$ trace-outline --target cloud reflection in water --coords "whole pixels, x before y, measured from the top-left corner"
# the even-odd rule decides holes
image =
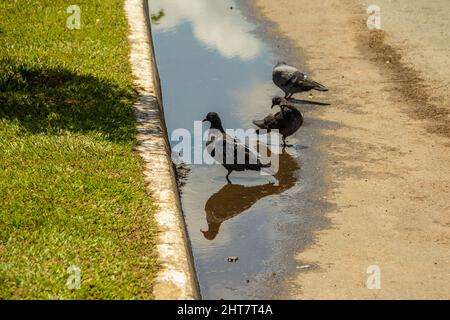
[[[247,22],[239,10],[230,10],[229,6],[237,7],[233,1],[227,1],[227,2],[211,0],[153,0],[149,2],[151,14],[157,16],[164,11],[164,16],[152,27],[156,30],[165,31],[171,31],[179,24],[186,22],[191,23],[193,32],[196,39],[209,48],[215,49],[223,56],[229,59],[236,57],[244,61],[253,59],[260,54],[261,50],[262,44],[251,32],[253,28],[251,24]]]

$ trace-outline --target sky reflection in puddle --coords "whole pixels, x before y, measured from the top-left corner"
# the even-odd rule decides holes
[[[271,97],[281,93],[271,82],[271,72],[275,59],[269,51],[269,47],[252,32],[254,26],[248,22],[234,1],[186,0],[151,0],[150,5],[153,21],[153,34],[163,93],[164,109],[169,135],[174,129],[183,128],[193,131],[193,121],[200,120],[210,111],[219,112],[225,128],[253,128],[251,121],[263,117],[270,111]],[[182,191],[182,202],[192,246],[203,298],[213,299],[224,298],[259,298],[257,291],[263,286],[271,285],[267,281],[267,275],[272,273],[273,259],[279,250],[279,244],[285,237],[279,226],[299,217],[290,214],[286,198],[297,196],[301,187],[296,179],[300,165],[293,150],[291,155],[285,152],[280,158],[280,171],[277,176],[278,184],[269,184],[274,180],[255,172],[234,172],[230,177],[234,184],[227,186],[225,178],[226,170],[221,166],[194,165]],[[227,256],[240,256],[236,263],[226,262]]]

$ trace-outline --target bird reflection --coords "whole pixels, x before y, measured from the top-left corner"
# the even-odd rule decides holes
[[[219,232],[220,227],[223,222],[245,211],[255,204],[259,200],[270,195],[279,194],[289,189],[294,186],[297,180],[296,176],[296,172],[299,168],[298,162],[290,155],[285,151],[279,155],[279,172],[273,176],[278,180],[278,185],[271,183],[255,186],[246,186],[234,184],[228,184],[210,197],[206,203],[205,207],[208,230],[201,230],[205,238],[209,240],[213,240]]]

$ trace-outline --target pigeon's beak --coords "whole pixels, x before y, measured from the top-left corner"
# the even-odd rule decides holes
[[[272,104],[271,109],[276,105],[277,104]]]
[[[203,122],[208,121],[206,118],[201,121]]]

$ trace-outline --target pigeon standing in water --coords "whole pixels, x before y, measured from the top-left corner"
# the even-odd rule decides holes
[[[253,123],[257,126],[262,129],[271,130],[277,129],[282,136],[283,144],[283,149],[287,146],[292,146],[286,144],[286,138],[296,132],[300,128],[303,123],[303,116],[301,112],[294,106],[290,104],[285,98],[280,97],[276,97],[272,99],[272,104],[271,108],[277,105],[280,106],[281,111],[277,112],[275,115],[271,114],[267,116],[262,120],[254,120]]]
[[[326,87],[319,83],[312,80],[305,74],[300,71],[295,67],[288,65],[283,62],[278,62],[273,69],[272,77],[273,81],[285,94],[285,99],[290,99],[294,93],[304,92],[312,90],[325,91],[329,91]]]
[[[209,136],[206,145],[209,154],[217,161],[223,165],[228,172],[226,176],[227,182],[230,183],[229,176],[233,171],[241,171],[248,170],[259,171],[263,168],[268,168],[272,165],[270,163],[266,164],[262,163],[259,155],[240,142],[236,139],[226,134],[221,122],[221,120],[218,114],[214,112],[209,112],[203,122],[207,121],[211,123]]]

